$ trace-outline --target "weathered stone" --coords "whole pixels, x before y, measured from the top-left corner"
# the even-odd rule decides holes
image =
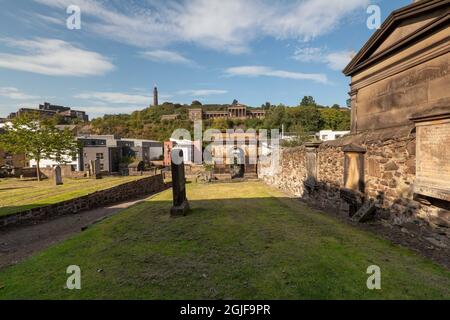
[[[53,172],[54,180],[55,185],[60,186],[58,185],[63,185],[63,183],[61,171],[61,167],[60,166],[56,166],[53,168]]]
[[[416,154],[416,142],[415,140],[410,142],[409,142],[406,147],[406,149],[408,153],[409,156],[415,156]]]
[[[96,178],[94,179],[100,179],[102,178],[100,166],[100,160],[98,159],[94,160],[91,160],[90,163],[90,175],[94,177]]]
[[[186,197],[186,188],[185,186],[186,182],[184,166],[183,155],[183,151],[180,149],[173,149],[172,152],[172,161],[171,166],[172,180],[173,202],[173,206],[170,211],[171,215],[174,216],[186,215],[190,209],[188,201]]]
[[[418,146],[417,144],[416,172],[415,193],[447,201],[450,201],[450,155],[448,147],[450,144],[450,111],[447,106],[445,109],[432,110],[427,113],[413,116],[412,120],[416,123],[417,136]]]
[[[424,239],[428,241],[430,243],[437,247],[442,248],[447,248],[448,246],[443,242],[431,237],[425,237]]]
[[[398,170],[398,166],[393,162],[391,162],[393,161],[389,162],[384,166],[384,170],[389,171],[394,171]]]

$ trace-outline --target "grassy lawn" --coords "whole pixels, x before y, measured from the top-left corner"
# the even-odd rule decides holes
[[[60,186],[55,186],[52,180],[47,180],[40,182],[27,180],[13,179],[0,179],[0,216],[8,215],[37,207],[48,205],[78,197],[83,196],[96,191],[106,189],[131,181],[142,178],[140,177],[106,177],[100,180],[90,179],[64,179],[64,185]]]
[[[188,185],[188,196],[193,210],[189,216],[173,219],[167,214],[171,205],[171,190],[166,191],[109,219],[66,241],[36,255],[23,263],[0,272],[0,298],[7,299],[248,299],[410,299],[450,299],[450,272],[408,250],[392,245],[376,236],[343,223],[325,214],[308,208],[256,181],[238,184]],[[68,265],[80,265],[82,275],[82,290],[63,289],[68,276],[65,272]],[[381,290],[367,290],[367,267],[371,265],[378,265],[381,269]]]

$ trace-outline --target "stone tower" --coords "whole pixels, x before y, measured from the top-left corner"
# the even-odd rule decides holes
[[[158,106],[159,105],[158,100],[158,90],[156,86],[155,85],[153,92],[153,104],[154,106]]]

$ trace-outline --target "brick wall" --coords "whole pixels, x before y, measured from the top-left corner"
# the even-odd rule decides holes
[[[0,229],[14,225],[34,223],[65,215],[77,213],[106,205],[120,202],[162,191],[166,187],[163,180],[162,175],[156,175],[129,182],[109,189],[98,191],[88,195],[58,203],[17,213],[10,216],[0,217]]]

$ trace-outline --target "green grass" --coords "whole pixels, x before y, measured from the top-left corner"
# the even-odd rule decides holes
[[[52,180],[47,180],[40,182],[28,180],[10,179],[0,179],[0,216],[4,216],[31,209],[67,200],[86,195],[93,192],[110,188],[134,180],[140,179],[141,177],[131,177],[107,177],[98,180],[94,179],[63,179],[64,185],[60,186],[55,186]]]
[[[0,272],[0,298],[5,299],[394,299],[450,299],[450,272],[408,250],[393,245],[372,234],[343,223],[328,215],[308,208],[257,182],[235,184],[188,185],[188,195],[193,211],[186,217],[171,219],[168,213],[171,206],[171,190],[166,191],[107,220],[68,240],[34,256],[25,262]],[[80,265],[82,274],[82,290],[68,290],[63,288],[67,278],[65,271],[69,265]],[[381,267],[381,290],[370,291],[366,288],[367,268],[370,264]]]

